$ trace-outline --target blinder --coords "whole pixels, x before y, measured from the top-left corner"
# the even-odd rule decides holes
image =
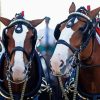
[[[61,32],[60,30],[61,24],[67,22],[68,19],[65,20],[60,23],[56,25],[54,32],[54,36],[56,40],[58,40],[60,36]]]
[[[69,18],[67,23],[66,26],[68,28],[69,28],[73,27],[75,19],[77,18],[75,17],[71,18]]]
[[[82,21],[87,23],[85,24],[87,25],[85,27],[85,25],[80,29],[85,32],[88,28],[89,26],[89,24],[88,23],[92,23],[92,20],[87,16],[88,12],[85,8],[86,7],[81,7],[75,12],[71,13],[68,17],[68,21],[72,22],[71,23],[70,25],[68,24],[66,25],[67,27],[68,28],[73,26],[74,24],[75,19],[78,18],[76,19],[80,20],[80,18],[84,18],[86,21]],[[85,22],[87,21],[89,22]]]
[[[67,28],[71,28],[74,24],[75,18],[80,19],[78,18],[82,18],[81,17],[87,20],[88,22],[89,23],[91,22],[92,24],[92,20],[87,16],[85,16],[89,13],[88,12],[85,8],[86,7],[81,7],[76,11],[78,12],[75,12],[71,13],[67,19],[56,25],[54,32],[54,36],[56,40],[58,40],[60,36],[61,32],[59,28],[60,28],[62,23],[67,22],[66,26]],[[85,27],[85,25],[79,29],[85,33],[89,26],[89,24],[88,25],[87,23]],[[83,13],[83,14],[82,15],[82,13]]]
[[[70,21],[70,24],[68,23],[66,25],[67,28],[71,28],[74,24],[75,19],[77,18],[79,21],[80,19],[79,18],[83,18],[87,20],[87,22],[85,21],[82,22],[87,23],[82,27],[80,28],[81,32],[82,30],[84,34],[85,33],[89,26],[92,22],[92,20],[87,19],[84,15],[78,12],[76,12],[71,14],[70,14],[68,18],[68,22]]]
[[[79,21],[81,17],[82,18],[86,20],[87,21],[81,21],[85,23],[84,26],[80,27],[79,30],[79,32],[80,30],[83,36],[82,39],[81,48],[79,49],[82,49],[78,51],[81,51],[85,48],[89,41],[92,35],[93,37],[94,33],[95,32],[89,32],[93,29],[90,29],[93,27],[93,23],[95,23],[93,18],[93,20],[92,20],[87,16],[88,12],[84,7],[80,7],[77,11],[70,14],[68,18],[69,21],[71,18],[77,18]]]
[[[79,12],[80,12],[86,15],[88,14],[88,10],[86,9],[84,8],[86,7],[81,6],[83,7],[81,7],[76,11]]]

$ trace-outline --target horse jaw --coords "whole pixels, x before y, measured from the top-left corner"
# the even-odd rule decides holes
[[[59,74],[60,72],[60,66],[63,60],[64,64],[65,65],[66,65],[66,61],[69,57],[69,48],[66,46],[62,44],[57,44],[57,45],[53,54],[50,60],[51,66],[51,68],[54,74]],[[65,27],[62,31],[61,35],[60,36],[59,41],[61,39],[67,41],[65,42],[70,43],[70,41],[69,41],[73,33],[74,33],[72,29],[71,28],[67,28]]]

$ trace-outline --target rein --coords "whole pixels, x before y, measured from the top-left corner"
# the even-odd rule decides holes
[[[77,50],[74,48],[64,40],[61,39],[57,41],[56,44],[57,45],[58,44],[62,44],[70,48],[73,53]]]

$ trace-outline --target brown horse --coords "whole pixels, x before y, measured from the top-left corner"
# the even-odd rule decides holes
[[[98,13],[99,13],[100,9],[100,7],[97,8],[91,11],[87,11],[84,7],[79,8],[76,12],[75,9],[75,5],[73,2],[70,8],[70,13],[67,20],[65,24],[65,26],[63,22],[62,26],[64,25],[65,27],[61,29],[61,33],[59,36],[55,50],[53,55],[50,61],[51,61],[52,70],[54,74],[58,75],[61,74],[60,67],[61,66],[66,66],[67,68],[66,73],[70,72],[71,66],[68,66],[68,61],[67,63],[69,56],[73,55],[72,56],[72,63],[71,65],[79,66],[79,69],[76,71],[79,71],[79,77],[76,77],[80,79],[76,81],[78,84],[78,89],[81,95],[80,94],[80,98],[83,100],[85,99],[93,100],[91,99],[96,100],[99,98],[100,98],[100,85],[99,87],[100,81],[100,77],[99,79],[100,73],[100,55],[99,50],[100,52],[99,36],[96,32],[95,29],[98,23],[98,22],[95,21],[96,18],[95,18]],[[69,51],[72,51],[70,54]],[[78,100],[80,100],[79,98]],[[78,73],[77,74],[78,76]]]
[[[38,96],[42,91],[44,89],[45,91],[45,87],[42,88],[41,85],[46,86],[47,83],[43,73],[42,65],[40,60],[40,56],[38,54],[35,49],[35,46],[37,38],[37,32],[35,28],[35,27],[41,23],[44,19],[40,19],[29,21],[23,18],[24,17],[20,14],[18,14],[11,20],[10,20],[6,18],[0,17],[0,21],[7,27],[3,30],[2,40],[5,50],[5,52],[2,57],[1,59],[0,68],[0,93],[4,98],[14,100],[24,100],[28,99],[29,100],[37,98],[40,100],[46,99],[49,100],[49,95],[44,93],[44,98],[43,96],[38,98]]]

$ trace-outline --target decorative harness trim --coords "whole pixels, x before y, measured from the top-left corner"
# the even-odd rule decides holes
[[[22,19],[15,19],[6,27],[11,27],[12,25],[16,23],[21,23],[19,22],[23,23],[26,23],[32,27],[33,27],[31,23],[26,20]]]
[[[78,12],[73,12],[69,14],[69,17],[74,15],[78,15],[85,18],[86,19],[91,22],[93,21],[86,15],[82,13]]]

